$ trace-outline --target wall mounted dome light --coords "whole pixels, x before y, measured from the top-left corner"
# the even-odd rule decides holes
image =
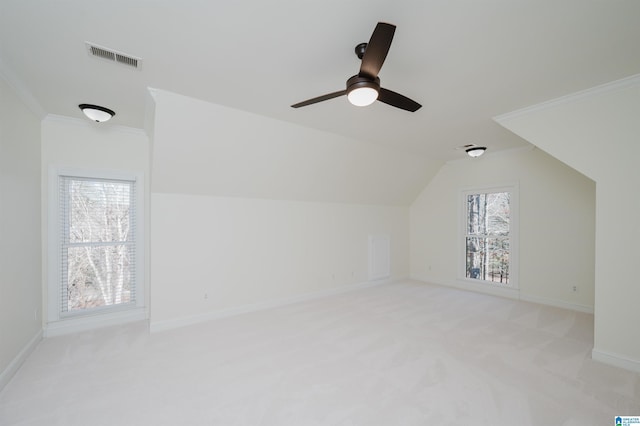
[[[87,104],[80,104],[79,107],[87,117],[93,121],[99,122],[103,122],[107,121],[112,118],[116,113],[110,109],[103,107],[95,105]]]
[[[473,158],[481,156],[485,152],[487,148],[485,147],[478,146],[475,146],[468,148],[465,150],[468,155]]]

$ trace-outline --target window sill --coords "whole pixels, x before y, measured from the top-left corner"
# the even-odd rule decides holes
[[[61,318],[56,321],[49,321],[45,327],[44,337],[51,337],[100,328],[104,327],[124,324],[149,319],[145,307],[134,307],[127,309],[120,309],[116,311],[97,311],[85,314],[77,314]]]

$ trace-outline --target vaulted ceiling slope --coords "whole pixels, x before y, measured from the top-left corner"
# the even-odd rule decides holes
[[[312,202],[348,203],[409,206],[440,167],[440,163],[421,155],[415,155],[354,139],[321,131],[160,90],[151,89],[154,114],[153,135],[152,176],[151,187],[153,192],[290,200]]]
[[[184,1],[114,0],[108,2],[28,0],[3,0],[0,4],[0,60],[20,84],[28,90],[46,113],[81,117],[77,105],[86,102],[108,106],[118,112],[113,123],[141,129],[144,124],[146,87],[153,87],[334,134],[428,156],[432,160],[445,161],[464,156],[456,147],[473,142],[497,150],[521,146],[527,143],[492,121],[491,117],[640,72],[640,2],[631,0],[522,0],[400,1],[367,0],[304,2],[298,0]],[[356,73],[360,64],[353,50],[358,43],[367,42],[377,21],[391,22],[398,28],[380,76],[383,86],[411,97],[424,106],[413,114],[378,103],[366,108],[352,107],[344,97],[296,110],[289,105],[320,94],[343,89],[346,77]],[[138,69],[88,55],[86,41],[140,59]]]

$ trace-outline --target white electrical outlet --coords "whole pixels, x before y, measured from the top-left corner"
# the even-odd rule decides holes
[[[578,291],[579,289],[577,285],[572,285],[571,287],[571,291],[574,293],[578,293]]]

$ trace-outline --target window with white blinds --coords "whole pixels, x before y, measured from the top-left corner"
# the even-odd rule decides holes
[[[128,180],[89,178],[62,175],[58,177],[59,186],[58,205],[60,263],[59,284],[59,315],[63,316],[136,304],[136,289],[137,211],[136,180]]]

